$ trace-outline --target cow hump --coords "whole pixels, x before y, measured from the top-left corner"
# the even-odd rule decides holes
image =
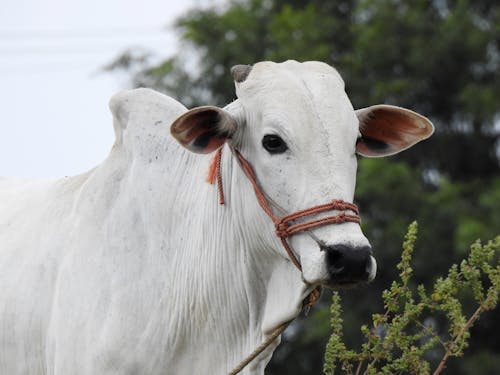
[[[168,137],[170,124],[181,114],[187,110],[183,105],[174,99],[151,89],[143,88],[129,90],[125,90],[114,95],[109,102],[109,107],[113,116],[113,124],[116,138],[115,145],[121,145],[134,147],[134,143],[147,141],[148,138],[155,137]]]

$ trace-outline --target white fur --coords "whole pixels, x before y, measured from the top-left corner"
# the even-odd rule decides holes
[[[215,187],[204,182],[211,155],[194,155],[181,148],[169,135],[170,123],[187,110],[174,100],[145,88],[118,94],[110,101],[117,140],[107,160],[84,175],[53,181],[28,182],[0,179],[0,374],[16,375],[226,374],[258,345],[271,330],[299,313],[301,303],[314,286],[327,280],[324,254],[307,234],[298,234],[290,240],[303,265],[303,275],[291,263],[274,233],[272,224],[257,203],[250,183],[226,147],[221,164],[227,205],[219,206]],[[254,167],[260,183],[268,195],[289,212],[338,199],[352,202],[356,175],[355,141],[359,131],[357,119],[336,70],[324,64],[287,62],[282,64],[256,63],[247,79],[237,85],[238,100],[225,108],[238,122],[237,146]],[[314,229],[315,235],[327,244],[348,244],[361,246],[369,244],[357,224],[347,223]],[[271,131],[284,137],[291,151],[281,155],[269,155],[261,148],[261,138]],[[262,374],[278,341],[242,373]]]

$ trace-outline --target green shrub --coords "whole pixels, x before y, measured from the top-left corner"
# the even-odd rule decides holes
[[[341,299],[338,293],[334,293],[331,308],[331,326],[333,331],[326,348],[324,370],[325,375],[332,375],[337,372],[351,375],[400,374],[430,375],[432,363],[437,363],[432,374],[437,375],[443,371],[449,358],[462,356],[470,335],[470,329],[483,312],[494,309],[497,304],[500,287],[500,235],[483,246],[478,240],[471,246],[469,256],[459,264],[452,265],[446,277],[441,277],[436,280],[431,291],[426,291],[423,285],[415,286],[412,281],[413,270],[410,263],[417,235],[417,222],[409,226],[403,246],[402,258],[398,265],[400,281],[394,281],[389,289],[383,292],[384,312],[372,315],[372,323],[361,327],[365,340],[359,351],[348,349],[343,342]],[[475,311],[465,311],[463,301],[474,299]]]

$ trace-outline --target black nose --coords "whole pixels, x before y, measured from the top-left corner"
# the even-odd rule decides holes
[[[353,283],[367,281],[370,275],[372,264],[371,256],[372,252],[371,248],[367,246],[356,248],[343,245],[324,246],[323,248],[326,252],[326,256],[327,266],[331,281],[334,283]]]

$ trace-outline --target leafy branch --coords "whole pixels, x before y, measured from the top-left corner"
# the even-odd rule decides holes
[[[481,314],[496,307],[500,288],[500,264],[498,260],[500,252],[500,236],[484,245],[477,241],[471,246],[469,256],[459,264],[451,266],[446,277],[441,277],[436,280],[431,291],[427,292],[422,284],[415,288],[412,284],[413,269],[410,264],[417,235],[417,223],[413,222],[409,227],[403,245],[402,258],[398,265],[400,280],[394,281],[389,289],[384,291],[382,295],[385,310],[383,314],[372,314],[372,326],[364,325],[360,328],[366,339],[359,352],[347,348],[343,341],[341,298],[338,293],[334,293],[331,308],[331,326],[333,331],[326,348],[324,370],[325,375],[333,375],[337,369],[348,375],[403,374],[427,375],[431,373],[430,355],[440,355],[441,359],[432,374],[439,375],[445,369],[447,360],[451,357],[460,357],[467,346],[471,328]],[[462,302],[467,298],[473,298],[477,307],[470,315],[463,309]]]

